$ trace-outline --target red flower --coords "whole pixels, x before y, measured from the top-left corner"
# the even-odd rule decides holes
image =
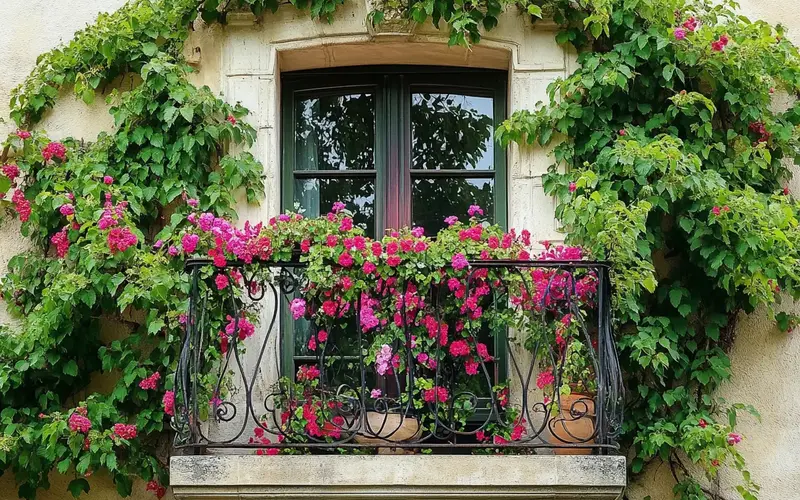
[[[387,263],[390,267],[394,267],[398,266],[401,262],[402,261],[401,257],[400,257],[396,255],[390,255],[387,259]]]
[[[237,123],[237,122],[236,118],[232,115],[228,115],[226,119],[231,125],[236,125]]]
[[[429,403],[440,402],[446,402],[449,396],[447,389],[443,387],[437,386],[433,388],[423,391],[423,396],[425,401]]]
[[[706,428],[707,426],[707,422],[703,419],[701,418],[698,422],[698,426],[702,428]]]
[[[537,380],[537,388],[542,389],[545,387],[554,383],[555,378],[551,369],[546,371],[542,372],[538,375]]]
[[[171,416],[174,416],[174,406],[175,398],[174,391],[166,391],[162,399],[162,403],[164,408],[164,413]]]
[[[450,354],[457,357],[460,356],[468,356],[470,353],[470,348],[468,344],[465,340],[454,340],[450,346],[449,350]]]
[[[719,206],[714,206],[711,211],[713,215],[718,216],[721,214],[721,210]]]
[[[339,265],[343,266],[344,267],[348,267],[352,266],[353,262],[353,258],[348,252],[344,252],[339,256],[338,261]]]
[[[66,158],[66,147],[62,143],[58,142],[50,142],[42,151],[42,155],[45,162],[50,161],[54,157],[63,162]]]
[[[575,182],[570,182],[569,185],[569,191],[571,192],[575,192],[577,188],[577,186]]]
[[[718,40],[711,43],[711,47],[713,51],[722,52],[730,40],[728,38],[726,35],[721,35]]]

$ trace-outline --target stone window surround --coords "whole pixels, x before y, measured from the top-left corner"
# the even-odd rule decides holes
[[[556,78],[568,75],[574,67],[575,54],[555,45],[552,25],[541,23],[535,28],[515,12],[504,14],[498,27],[471,49],[447,46],[447,37],[430,26],[419,26],[409,33],[375,33],[364,24],[366,5],[354,2],[342,8],[341,18],[331,25],[310,22],[301,14],[280,14],[262,28],[251,14],[232,15],[222,37],[212,36],[210,42],[222,45],[203,52],[219,53],[220,86],[229,102],[239,101],[252,112],[248,120],[259,132],[252,152],[265,166],[265,200],[259,208],[241,206],[240,215],[243,219],[266,220],[281,210],[280,72],[338,66],[414,64],[472,67],[509,70],[508,114],[519,109],[532,109],[538,101],[546,101],[546,86]],[[626,484],[625,458],[620,456],[586,456],[388,455],[358,456],[336,455],[270,456],[225,454],[174,456],[170,463],[171,484],[176,498],[198,500],[245,498],[293,499],[312,498],[328,499],[403,498],[458,499],[465,498],[596,499],[614,500],[620,496]],[[530,229],[535,240],[558,241],[553,200],[542,192],[541,177],[552,160],[542,148],[510,146],[507,151],[508,179],[508,227]]]

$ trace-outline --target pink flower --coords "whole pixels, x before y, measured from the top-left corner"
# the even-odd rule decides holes
[[[425,364],[426,364],[429,359],[429,358],[428,354],[424,353],[419,353],[416,358],[419,363],[424,365]]]
[[[68,426],[72,432],[88,433],[92,426],[91,422],[86,416],[82,414],[77,410],[71,414],[68,420]]]
[[[182,239],[182,246],[184,251],[188,254],[193,253],[196,249],[200,239],[198,235],[194,234],[185,234]]]
[[[392,255],[387,258],[387,263],[390,267],[394,267],[398,266],[401,262],[402,261],[401,257],[400,257],[396,255]]]
[[[742,438],[740,434],[731,432],[733,433],[729,433],[727,437],[727,441],[729,445],[733,445],[737,444],[742,441]]]
[[[335,247],[338,243],[338,238],[337,236],[332,234],[328,234],[326,238],[326,245],[329,247]]]
[[[471,205],[468,210],[468,215],[473,218],[476,214],[483,215],[484,215],[484,212],[480,206],[476,205]]]
[[[627,133],[626,129],[620,129],[618,132],[619,135],[622,136],[626,136],[627,134]]]
[[[423,397],[426,402],[431,403],[435,403],[444,402],[448,400],[449,396],[447,389],[439,386],[435,386],[434,388],[423,391]]]
[[[51,238],[51,242],[56,248],[56,253],[59,258],[63,258],[67,255],[70,245],[67,232],[68,228],[64,227],[62,230],[55,234]]]
[[[469,264],[465,256],[461,253],[457,253],[452,256],[451,262],[452,266],[455,270],[459,270],[463,269],[469,265]]]
[[[570,182],[569,185],[569,192],[575,192],[577,188],[577,186],[575,182]]]
[[[724,50],[729,41],[728,37],[725,35],[721,35],[718,40],[711,43],[711,47],[713,51],[720,52]]]
[[[690,31],[694,32],[697,28],[699,23],[697,19],[693,17],[690,17],[681,25],[685,28]]]
[[[137,425],[131,425],[120,423],[118,423],[113,426],[113,434],[122,439],[129,440],[133,439],[137,437]]]
[[[176,246],[172,245],[168,248],[168,254],[173,257],[179,255],[180,251]]]
[[[365,261],[362,267],[363,272],[367,274],[371,274],[378,268],[375,264],[370,261]]]
[[[546,371],[542,372],[538,375],[537,380],[537,388],[542,389],[545,387],[554,383],[555,379],[551,369]]]
[[[311,381],[315,379],[320,376],[320,371],[318,367],[314,365],[302,365],[297,374],[297,380],[301,382],[304,381]]]
[[[230,124],[235,126],[237,123],[237,122],[236,118],[232,115],[228,115],[226,119]]]
[[[311,247],[311,241],[307,239],[303,239],[300,244],[300,248],[303,253],[308,253]]]
[[[161,377],[159,372],[155,372],[148,377],[140,381],[139,386],[141,389],[148,390],[155,390],[159,381]]]
[[[12,181],[20,175],[20,171],[17,165],[13,164],[6,164],[1,167],[0,170],[2,174],[9,178]]]
[[[450,354],[457,357],[460,356],[468,356],[470,353],[470,348],[468,344],[465,340],[456,340],[451,343],[449,350]]]
[[[449,216],[444,219],[444,221],[449,225],[447,226],[451,226],[458,222],[458,217],[454,216]]]
[[[783,190],[783,194],[787,196],[790,194],[790,191],[788,187],[784,187]]]
[[[420,227],[414,227],[411,231],[412,236],[413,236],[417,238],[421,238],[424,234],[424,228]]]
[[[353,222],[352,218],[348,217],[344,217],[341,222],[339,228],[340,231],[345,232],[351,231],[353,228]]]
[[[676,28],[673,33],[674,37],[678,40],[682,40],[686,38],[686,30],[683,28]]]
[[[152,491],[156,495],[159,500],[166,495],[166,488],[158,483],[156,480],[152,480],[147,483],[145,491]]]
[[[128,227],[120,228],[117,227],[110,230],[107,239],[107,245],[112,254],[119,252],[123,252],[138,242],[138,238],[132,233]]]
[[[333,204],[332,208],[332,212],[337,213],[341,212],[341,211],[345,210],[346,206],[343,202],[339,201],[338,201]]]
[[[104,184],[109,185],[111,185],[114,181],[113,177],[108,175],[107,175],[103,177],[103,180]]]
[[[169,390],[165,392],[165,393],[162,399],[163,409],[164,407],[164,413],[171,416],[174,416],[174,406],[175,398],[174,391]]]
[[[381,348],[376,355],[376,359],[375,364],[377,373],[382,376],[390,372],[391,370],[391,362],[393,355],[392,350],[390,346],[384,343]]]
[[[67,203],[60,206],[59,211],[62,215],[66,216],[73,215],[74,213],[74,206],[71,204]]]
[[[326,342],[328,339],[328,335],[327,331],[323,330],[319,330],[317,334],[317,338],[319,342]]]
[[[16,189],[12,196],[12,201],[18,214],[20,218],[20,221],[25,222],[29,220],[31,213],[31,206],[30,202],[25,198],[24,194],[21,189]]]
[[[63,162],[66,158],[66,147],[62,143],[58,142],[50,142],[42,151],[42,155],[45,162],[50,161],[54,157]]]
[[[464,364],[465,366],[465,372],[469,375],[477,375],[479,366],[479,363],[473,358],[467,359]]]
[[[719,206],[714,206],[711,211],[713,215],[718,216],[721,214],[721,210]]]
[[[376,389],[372,389],[370,394],[371,396],[371,398],[376,399],[380,398],[382,396],[382,392],[381,389],[375,388]]]
[[[339,265],[343,266],[344,267],[348,267],[352,266],[353,262],[353,258],[348,252],[344,252],[339,256],[338,261]]]
[[[328,316],[334,316],[337,310],[337,306],[336,302],[329,300],[323,301],[322,308],[323,312]]]
[[[294,319],[296,320],[302,318],[306,313],[306,301],[300,298],[296,298],[291,301],[290,306],[290,310]]]
[[[477,343],[476,350],[478,355],[485,361],[492,361],[494,357],[490,355],[487,348],[486,344],[482,343]]]
[[[310,351],[316,351],[317,347],[317,343],[315,338],[312,336],[313,337],[309,338],[307,346]]]
[[[224,274],[218,274],[215,278],[215,284],[218,290],[222,290],[226,288],[228,286],[229,282],[229,281],[228,277]]]
[[[29,131],[23,130],[17,130],[16,133],[17,137],[23,140],[27,140],[31,137],[31,133]]]

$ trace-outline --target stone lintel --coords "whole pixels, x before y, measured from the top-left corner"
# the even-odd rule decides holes
[[[202,455],[171,457],[170,474],[174,497],[183,500],[261,499],[393,499],[537,499],[560,500],[615,500],[621,495],[626,483],[625,458],[620,456],[570,456],[388,455],[357,456],[325,455],[269,456],[247,455]]]

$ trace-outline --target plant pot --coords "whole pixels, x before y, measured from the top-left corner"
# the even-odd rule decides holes
[[[398,413],[382,413],[369,410],[366,414],[365,427],[355,436],[355,441],[360,444],[377,444],[389,446],[382,446],[377,449],[378,454],[411,454],[415,453],[412,449],[392,447],[393,444],[406,443],[419,438],[422,430],[418,419]]]
[[[552,434],[549,440],[552,445],[575,444],[583,444],[590,445],[595,443],[595,405],[594,396],[582,394],[572,394],[561,397],[558,414],[550,419],[549,428]],[[592,453],[592,449],[574,448],[554,448],[554,455],[588,455]]]

